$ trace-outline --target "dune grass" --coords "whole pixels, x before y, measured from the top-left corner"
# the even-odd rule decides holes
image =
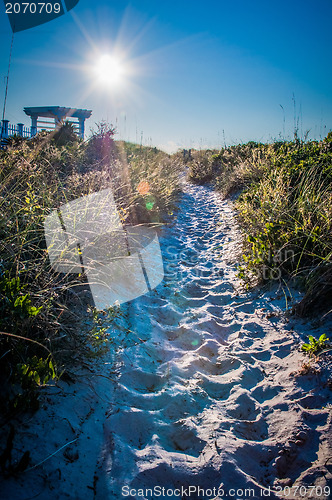
[[[149,223],[160,224],[173,211],[178,187],[179,163],[166,154],[156,149],[141,147],[126,143],[114,141],[114,129],[103,122],[88,142],[79,141],[67,125],[58,134],[41,133],[31,140],[26,140],[16,137],[8,141],[8,148],[0,151],[0,348],[1,374],[0,404],[4,415],[21,408],[30,408],[37,404],[36,389],[59,375],[65,369],[102,348],[107,340],[104,315],[98,315],[91,305],[91,299],[84,275],[58,273],[50,267],[44,235],[44,220],[53,210],[70,201],[102,189],[112,188],[123,224]],[[117,315],[111,311],[106,321],[111,321]],[[140,182],[144,189],[138,189]]]
[[[307,293],[301,303],[296,307],[296,311],[302,315],[318,312],[323,308],[326,313],[330,312],[332,299],[332,132],[325,139],[318,141],[303,141],[295,137],[294,141],[278,141],[271,144],[265,144],[252,142],[222,149],[219,153],[198,151],[189,168],[189,179],[200,183],[209,182],[226,196],[241,193],[237,200],[238,219],[244,235],[243,250],[243,261],[239,269],[239,276],[249,285],[274,280],[284,280],[292,278]]]

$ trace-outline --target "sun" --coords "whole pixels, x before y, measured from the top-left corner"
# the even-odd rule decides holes
[[[123,82],[125,71],[125,67],[123,63],[120,58],[114,55],[108,54],[103,54],[97,61],[95,67],[95,73],[99,83],[103,84],[107,86],[117,86]]]

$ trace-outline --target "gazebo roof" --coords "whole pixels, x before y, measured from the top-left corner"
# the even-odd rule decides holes
[[[88,119],[91,115],[93,110],[71,108],[56,106],[46,106],[44,107],[25,107],[24,112],[29,116],[35,116],[53,118],[57,118],[60,120],[66,117],[83,118]]]

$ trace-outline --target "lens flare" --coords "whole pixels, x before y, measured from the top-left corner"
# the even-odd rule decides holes
[[[125,72],[124,66],[120,58],[110,54],[105,54],[96,62],[95,70],[96,76],[100,83],[107,85],[114,86],[119,85],[123,81],[123,77]]]
[[[149,183],[146,181],[140,181],[140,182],[137,187],[137,192],[138,190],[139,194],[144,195],[148,194],[148,193],[150,189]]]

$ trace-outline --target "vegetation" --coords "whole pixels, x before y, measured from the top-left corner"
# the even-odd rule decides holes
[[[245,235],[243,261],[238,274],[249,285],[259,282],[292,278],[306,291],[306,295],[296,309],[299,314],[304,315],[323,307],[328,310],[332,301],[332,131],[322,141],[301,141],[295,133],[295,141],[280,141],[269,144],[250,142],[246,144],[223,148],[220,152],[202,151],[192,153],[193,159],[189,164],[189,178],[194,182],[210,182],[227,197],[235,193],[241,193],[237,200],[238,219]]]
[[[8,141],[7,148],[0,151],[0,347],[1,373],[0,405],[5,415],[20,408],[30,408],[37,404],[36,389],[51,380],[56,380],[64,369],[103,348],[107,339],[104,317],[115,322],[119,313],[115,308],[109,311],[108,316],[97,314],[93,307],[84,275],[58,273],[50,267],[44,235],[44,220],[53,210],[70,201],[103,189],[112,188],[123,224],[148,223],[162,223],[173,209],[178,185],[179,162],[159,150],[135,146],[127,143],[114,141],[115,129],[102,122],[89,141],[83,142],[74,134],[71,126],[66,124],[56,133],[41,133],[31,140],[24,140],[18,137]]]
[[[325,348],[327,347],[327,343],[329,340],[329,338],[327,338],[326,334],[322,334],[319,338],[320,339],[315,339],[313,336],[309,335],[308,340],[309,338],[309,343],[304,343],[301,347],[301,349],[311,356],[320,352]]]
[[[56,134],[42,132],[30,141],[15,136],[0,153],[0,346],[1,374],[0,404],[5,414],[14,410],[37,405],[36,389],[57,378],[74,362],[81,362],[84,356],[93,356],[104,350],[108,342],[107,327],[110,321],[117,322],[122,312],[112,307],[107,313],[99,314],[94,310],[84,275],[58,273],[50,266],[44,235],[44,219],[54,210],[69,201],[111,187],[123,224],[163,223],[173,211],[178,189],[178,175],[184,158],[179,154],[170,156],[154,148],[114,140],[114,128],[103,122],[88,142],[79,141],[68,123]],[[307,292],[296,310],[302,316],[323,307],[329,313],[332,293],[332,132],[322,141],[280,141],[269,144],[251,142],[214,151],[191,151],[185,158],[189,167],[189,178],[196,183],[210,183],[227,197],[237,193],[238,219],[244,232],[243,261],[239,267],[239,275],[248,285],[273,279],[284,280],[292,278]],[[311,342],[310,349],[316,348],[316,344]],[[326,342],[324,338],[314,342]]]

